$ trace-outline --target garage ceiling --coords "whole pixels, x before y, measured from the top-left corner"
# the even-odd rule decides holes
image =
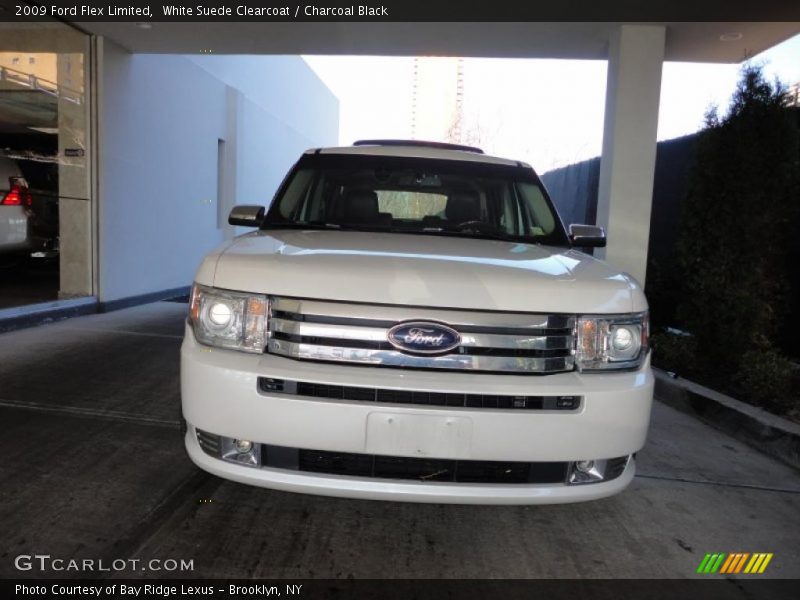
[[[78,26],[89,32],[105,36],[131,52],[191,54],[205,52],[220,54],[283,54],[421,56],[430,55],[477,57],[606,59],[609,36],[622,22],[584,23],[408,23],[302,22],[286,23],[264,22],[152,22],[147,30],[131,22],[78,22]],[[709,23],[663,22],[650,24],[667,26],[666,61],[738,63],[799,33],[800,22],[719,22]]]

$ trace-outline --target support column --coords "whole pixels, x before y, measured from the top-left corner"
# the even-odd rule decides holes
[[[642,285],[645,281],[653,187],[660,92],[666,28],[659,26],[623,25],[611,36],[609,47],[604,132],[598,194],[597,224],[607,228],[608,246],[595,254],[638,279]]]
[[[60,262],[60,298],[93,295],[93,258],[92,233],[93,221],[90,191],[89,146],[88,75],[89,37],[70,31],[74,38],[70,40],[70,51],[60,51],[57,57],[58,111],[58,171]]]

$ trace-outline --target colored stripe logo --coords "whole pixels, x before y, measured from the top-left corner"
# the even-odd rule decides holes
[[[773,553],[706,553],[696,572],[700,574],[737,574],[741,573],[748,574],[762,574],[773,557]]]

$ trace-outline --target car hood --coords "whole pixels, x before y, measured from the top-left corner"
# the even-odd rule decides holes
[[[507,311],[577,313],[621,313],[645,310],[647,305],[640,287],[631,277],[592,257],[571,249],[519,243],[447,236],[347,231],[301,230],[272,230],[254,232],[239,237],[206,258],[197,275],[197,282],[225,289],[248,291],[282,296],[384,304]]]

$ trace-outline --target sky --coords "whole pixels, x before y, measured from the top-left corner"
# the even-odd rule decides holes
[[[464,113],[485,152],[528,162],[540,173],[599,155],[601,151],[606,80],[606,61],[514,59],[464,59]],[[304,56],[305,60],[340,100],[340,144],[347,145],[358,139],[411,138],[413,57],[372,57]],[[704,114],[714,104],[724,111],[737,82],[740,65],[666,62],[663,67],[658,133],[658,140],[670,139],[695,132],[702,127]],[[769,80],[777,77],[786,84],[800,82],[800,38],[799,34],[752,59],[763,64]]]

